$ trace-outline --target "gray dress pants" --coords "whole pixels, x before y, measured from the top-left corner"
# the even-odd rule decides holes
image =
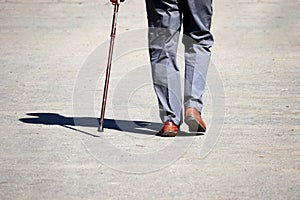
[[[158,99],[160,112],[160,116],[163,122],[172,121],[179,126],[182,122],[182,103],[180,79],[180,74],[176,59],[178,43],[181,28],[183,25],[183,43],[185,47],[185,70],[184,93],[184,100],[183,104],[185,108],[190,107],[195,107],[200,113],[203,106],[202,96],[205,89],[206,77],[211,55],[209,48],[213,45],[213,37],[210,31],[212,12],[212,0],[146,0],[146,4],[148,24],[149,29],[148,34],[150,60],[151,64],[154,89]]]

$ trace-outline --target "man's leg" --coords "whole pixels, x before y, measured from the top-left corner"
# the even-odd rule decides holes
[[[149,30],[148,36],[149,42],[149,51],[152,69],[152,73],[154,88],[158,99],[160,111],[160,116],[163,122],[171,121],[179,126],[182,122],[182,107],[180,79],[180,73],[176,61],[176,57],[181,21],[181,13],[178,7],[178,0],[146,0],[146,4]]]
[[[210,60],[211,54],[209,49],[213,44],[213,37],[210,31],[212,12],[212,0],[186,0],[182,2],[183,17],[183,21],[184,35],[183,42],[185,46],[185,80],[184,103],[185,108],[191,107],[196,108],[200,113],[203,106],[202,96],[205,89],[206,77]]]

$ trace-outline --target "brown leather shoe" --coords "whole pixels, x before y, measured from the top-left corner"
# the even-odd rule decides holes
[[[165,122],[163,127],[157,134],[158,136],[169,137],[174,137],[178,134],[178,130],[179,130],[178,126],[172,122]]]
[[[206,125],[201,116],[201,113],[195,108],[190,107],[186,109],[185,114],[185,122],[189,127],[189,131],[192,132],[205,132],[206,130]]]

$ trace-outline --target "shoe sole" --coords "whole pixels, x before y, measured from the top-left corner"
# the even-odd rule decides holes
[[[200,122],[193,117],[191,116],[185,118],[185,122],[188,126],[189,128],[189,132],[198,132],[196,133],[200,132],[202,133],[206,131],[206,130],[200,123]]]
[[[172,131],[167,131],[169,132],[159,133],[155,134],[158,136],[165,137],[174,137],[178,134]]]

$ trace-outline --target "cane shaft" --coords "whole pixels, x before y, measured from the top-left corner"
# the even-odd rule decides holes
[[[113,19],[112,24],[111,35],[109,50],[107,65],[105,81],[103,93],[102,104],[101,108],[100,123],[98,130],[98,131],[102,132],[103,131],[105,111],[107,98],[108,93],[108,89],[110,76],[112,59],[113,54],[114,40],[116,35],[116,31],[117,25],[118,15],[119,5],[117,4],[115,4],[114,9]]]

